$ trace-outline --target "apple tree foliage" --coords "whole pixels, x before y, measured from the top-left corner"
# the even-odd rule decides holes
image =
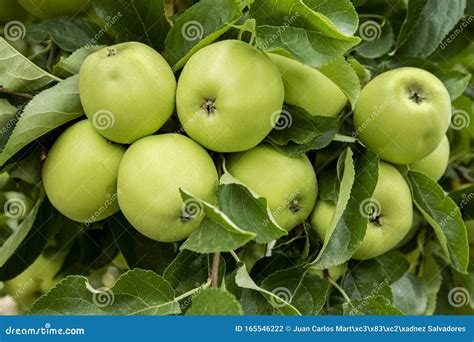
[[[0,214],[0,281],[8,281],[25,271],[41,254],[47,257],[61,255],[64,261],[56,276],[57,284],[32,304],[21,309],[31,314],[165,315],[177,314],[200,315],[280,314],[289,315],[360,314],[449,314],[472,313],[474,306],[474,245],[469,247],[465,223],[474,219],[474,82],[470,75],[474,70],[474,0],[351,0],[191,0],[171,1],[90,0],[93,9],[84,16],[24,20],[24,37],[14,39],[6,34],[0,41],[0,203],[3,209],[10,198],[22,198],[21,215]],[[177,75],[191,55],[201,48],[219,39],[239,39],[250,42],[263,51],[280,51],[309,66],[318,69],[339,86],[350,101],[339,117],[313,117],[296,106],[285,106],[293,121],[291,127],[271,132],[265,141],[288,155],[326,156],[324,166],[316,164],[321,198],[336,201],[338,215],[335,227],[326,243],[320,241],[306,223],[287,233],[274,223],[265,198],[259,197],[227,174],[223,164],[217,206],[200,201],[206,216],[199,228],[181,243],[160,243],[142,236],[119,213],[101,222],[85,225],[70,221],[53,208],[46,198],[41,182],[41,165],[50,146],[64,129],[84,115],[79,98],[78,71],[84,59],[102,46],[125,41],[140,41],[151,46],[164,56]],[[404,244],[381,256],[364,261],[350,259],[364,237],[368,219],[359,212],[360,202],[372,195],[377,181],[377,156],[363,147],[353,135],[352,111],[361,89],[375,75],[400,66],[414,66],[429,70],[444,83],[450,94],[454,112],[463,113],[468,124],[460,128],[453,124],[448,134],[451,145],[450,165],[439,185],[418,171],[402,170],[411,188],[414,205],[421,215],[419,227]],[[188,22],[198,22],[201,29],[196,40],[184,39],[182,32]],[[348,262],[348,270],[337,281],[328,277],[327,269]],[[452,291],[460,288],[468,301],[453,306]],[[161,132],[180,131],[179,121],[173,117]],[[111,268],[117,281],[105,285]],[[181,193],[183,200],[193,197],[183,189]],[[349,233],[341,222],[351,222]]]

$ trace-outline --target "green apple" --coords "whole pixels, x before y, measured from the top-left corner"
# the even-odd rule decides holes
[[[44,19],[59,16],[73,16],[82,14],[90,5],[92,1],[76,0],[70,0],[66,1],[62,0],[18,0],[21,6],[30,13],[37,17]]]
[[[128,42],[102,49],[88,56],[82,65],[80,71],[80,98],[86,114],[100,134],[114,142],[130,144],[141,138],[155,133],[170,117],[174,111],[176,84],[174,75],[170,67],[161,55],[149,46],[136,42]]]
[[[48,291],[56,283],[55,276],[60,269],[64,260],[64,256],[59,256],[52,258],[47,258],[41,254],[26,270],[14,278],[5,282],[5,289],[7,294],[11,295],[14,299],[21,307],[26,308],[30,306],[37,298]]]
[[[340,277],[344,275],[347,270],[348,266],[347,263],[343,263],[343,264],[331,267],[327,269],[328,274],[330,279],[334,280],[332,281],[337,281]],[[312,267],[310,267],[309,271],[321,277],[322,279],[325,276],[323,271],[322,270],[318,270]]]
[[[278,70],[267,55],[262,52],[243,42],[235,40],[225,40],[210,45],[200,50],[193,55],[185,66],[178,81],[176,101],[179,119],[188,135],[208,149],[220,152],[237,152],[251,149],[261,142],[272,129],[277,120],[283,104],[284,94],[284,87]]]
[[[194,200],[187,200],[184,204],[180,194],[180,188],[189,192],[198,198],[211,203],[215,203],[218,180],[217,170],[211,158],[203,148],[192,140],[182,135],[170,133],[143,138],[133,144],[126,152],[119,169],[118,182],[119,205],[124,215],[137,230],[146,236],[157,241],[170,242],[180,241],[190,235],[199,225],[204,217],[201,203]]]
[[[425,157],[411,165],[412,170],[418,171],[423,173],[435,181],[438,181],[442,176],[446,170],[448,164],[450,152],[450,145],[447,136],[445,136],[441,142],[435,150]]]
[[[312,115],[317,116],[335,116],[343,109],[347,102],[347,98],[338,86],[318,70],[305,65],[293,59],[275,54],[269,54],[270,58],[278,68],[282,77],[284,84],[285,95],[284,99],[285,103],[303,108]]]
[[[382,159],[397,164],[412,164],[430,154],[441,142],[450,124],[451,112],[451,104],[448,91],[441,81],[429,72],[421,69],[410,67],[403,67],[383,73],[371,80],[362,90],[355,108],[354,123],[358,137],[367,147],[377,153]]]
[[[42,170],[43,185],[50,201],[57,210],[67,217],[75,221],[89,223],[103,219],[113,214],[119,210],[117,200],[116,188],[119,165],[125,151],[124,147],[111,143],[96,132],[89,120],[83,120],[70,127],[59,137],[50,150]]]
[[[406,182],[403,177],[395,167],[387,163],[379,162],[379,175],[377,183],[372,199],[367,202],[367,204],[361,203],[361,214],[369,216],[369,221],[365,235],[361,244],[352,257],[355,259],[363,260],[372,258],[381,255],[395,247],[404,237],[409,231],[411,227],[413,214],[412,201],[410,190]],[[335,210],[335,204],[329,201],[319,200],[311,216],[311,225],[316,231],[321,239],[325,240],[327,230],[332,226]]]
[[[17,20],[21,20],[25,17],[26,13],[24,9],[20,6],[17,0],[0,0],[0,25],[5,24],[11,21]]]
[[[316,201],[318,188],[316,174],[307,156],[289,157],[272,147],[264,145],[260,145],[248,151],[226,155],[226,165],[228,172],[259,195],[266,198],[269,207],[277,223],[286,230],[290,230],[308,218]]]

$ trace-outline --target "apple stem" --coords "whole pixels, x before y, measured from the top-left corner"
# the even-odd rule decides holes
[[[109,57],[117,55],[117,50],[112,48],[108,48],[107,50],[108,52],[107,57]]]
[[[350,297],[347,294],[339,285],[339,284],[329,277],[326,280],[335,288],[338,290],[345,300],[346,302],[350,303],[351,301]]]

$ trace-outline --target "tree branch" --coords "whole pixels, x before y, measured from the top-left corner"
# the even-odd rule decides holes
[[[11,95],[24,98],[31,100],[33,97],[33,95],[25,93],[21,93],[12,91],[5,88],[1,86],[0,87],[0,93],[3,94]]]
[[[218,287],[218,275],[220,259],[220,252],[216,252],[214,255],[211,271],[211,275],[210,277],[211,283],[211,287],[215,287],[214,288]]]

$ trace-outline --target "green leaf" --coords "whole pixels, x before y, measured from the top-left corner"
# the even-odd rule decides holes
[[[349,0],[341,0],[328,2],[321,0],[308,0],[295,2],[291,0],[280,0],[271,2],[264,0],[257,0],[251,5],[249,17],[256,19],[257,25],[257,46],[265,51],[280,49],[286,50],[296,59],[303,63],[313,67],[320,67],[329,63],[358,43],[361,39],[353,36],[357,28],[358,18],[354,8]]]
[[[120,277],[112,288],[93,289],[84,276],[70,276],[61,281],[50,291],[35,302],[29,312],[34,315],[166,315],[180,313],[178,302],[174,298],[174,291],[170,284],[162,277],[150,271],[135,269],[125,273]]]
[[[11,91],[20,92],[25,92],[30,93],[42,88],[54,82],[62,81],[55,76],[50,74],[38,67],[17,51],[0,36],[0,86],[1,86]]]
[[[101,28],[95,24],[84,18],[78,17],[56,17],[39,22],[28,27],[28,38],[39,43],[44,41],[50,38],[60,49],[71,52],[76,50],[84,46],[108,43],[107,37],[101,30]],[[97,32],[102,32],[101,35]],[[93,37],[99,37],[97,39]]]
[[[83,47],[73,52],[70,56],[66,57],[62,57],[59,61],[53,68],[54,74],[64,78],[72,76],[78,74],[81,66],[84,60],[91,54],[103,48],[104,46],[93,45],[91,46]]]
[[[238,184],[231,180],[230,182],[220,186],[218,190],[218,206],[228,217],[240,227],[256,234],[255,239],[256,243],[268,243],[288,234],[288,232],[279,226],[274,220],[268,207],[266,199],[255,194],[242,184]]]
[[[348,58],[347,61],[348,61],[358,77],[360,85],[363,86],[370,81],[371,77],[371,72],[362,65],[357,59],[353,58]]]
[[[352,150],[348,149],[345,155],[343,175],[340,184],[338,200],[336,204],[336,211],[331,226],[326,233],[324,244],[317,258],[312,264],[318,269],[326,269],[333,266],[339,265],[350,259],[361,243],[364,236],[368,223],[368,218],[362,215],[360,209],[360,203],[372,197],[378,178],[378,165],[379,159],[375,154],[367,150],[358,158],[354,166]]]
[[[270,133],[267,139],[271,144],[279,150],[290,156],[300,156],[311,150],[315,150],[320,149],[328,145],[331,141],[336,133],[339,123],[339,117],[313,116],[303,109],[299,107],[287,104],[280,114],[274,129]]]
[[[3,281],[14,278],[28,268],[39,256],[48,242],[60,229],[64,229],[64,226],[72,223],[53,208],[49,201],[45,200],[41,204],[30,230],[26,236],[21,242],[15,252],[0,269],[0,281]]]
[[[388,53],[391,48],[394,41],[394,35],[391,23],[386,17],[381,23],[371,19],[363,22],[359,28],[359,34],[363,40],[361,44],[355,49],[360,56],[367,58],[378,58]]]
[[[358,77],[351,64],[346,61],[343,57],[339,57],[329,64],[320,68],[320,71],[330,79],[342,90],[349,100],[349,101],[354,109],[355,104],[359,96],[361,89],[361,85]]]
[[[412,56],[426,57],[432,54],[445,36],[454,28],[463,15],[466,4],[465,0],[450,1],[440,0],[410,0],[408,4],[408,11],[407,16],[400,31],[397,44],[398,48],[397,53]]]
[[[408,270],[409,265],[406,259],[399,252],[390,252],[381,256],[368,260],[360,262],[351,262],[349,269],[341,284],[348,295],[351,299],[362,299],[370,296],[381,295],[390,300],[392,299],[392,295],[390,285],[402,277]]]
[[[185,191],[180,189],[183,200],[190,200],[197,201],[202,207],[202,209],[206,215],[200,225],[188,238],[181,246],[180,249],[186,249],[200,253],[206,253],[225,252],[233,250],[245,244],[256,237],[255,233],[243,230],[239,227],[226,215],[216,207],[202,200],[195,198],[190,194]]]
[[[237,271],[235,279],[235,283],[242,288],[256,291],[263,295],[268,302],[273,308],[275,312],[284,315],[301,315],[301,313],[291,304],[286,300],[282,293],[273,293],[257,285],[248,274],[245,264],[241,264]]]
[[[411,186],[414,203],[434,230],[437,238],[442,248],[444,254],[448,259],[453,268],[462,273],[466,273],[469,260],[469,250],[466,229],[459,209],[454,201],[449,197],[445,195],[442,188],[435,182],[420,172],[408,171],[408,178]]]
[[[3,267],[19,247],[30,232],[32,228],[41,205],[45,196],[42,188],[38,188],[36,191],[36,201],[34,205],[26,214],[22,221],[19,225],[3,244],[0,248],[0,267]],[[24,213],[27,206],[23,200],[19,198],[12,198],[10,202],[13,210],[19,210],[18,213]],[[17,216],[16,211],[12,213]],[[4,204],[4,211],[6,207]]]
[[[423,284],[427,298],[427,303],[425,312],[422,314],[429,315],[434,314],[436,308],[437,302],[437,294],[440,289],[442,281],[441,272],[439,267],[434,257],[429,254],[425,254],[423,258],[422,264],[421,268],[422,274],[420,278]]]
[[[162,274],[176,256],[176,252],[173,244],[160,242],[148,238],[141,234],[129,223],[121,212],[119,212],[107,219],[107,225],[112,232],[115,243],[118,247],[123,255],[127,263],[130,268],[140,268],[154,271],[155,273]]]
[[[449,195],[459,207],[463,215],[466,220],[474,220],[474,183],[466,186],[461,187],[451,192]]]
[[[9,103],[7,99],[0,98],[0,128],[1,126],[0,133],[0,146],[4,147],[4,144],[10,131],[13,129],[16,122],[15,118],[15,114],[17,110],[17,108]]]
[[[173,66],[174,71],[179,70],[196,51],[210,44],[231,28],[231,25],[241,18],[242,14],[241,8],[238,1],[232,0],[222,0],[218,1],[210,0],[202,0],[181,14],[175,24],[169,32],[166,38],[164,55],[169,64]]]
[[[186,315],[205,315],[209,316],[224,315],[242,315],[243,313],[241,305],[231,293],[221,288],[210,288],[198,292],[193,299],[191,307],[186,313]]]
[[[24,147],[36,139],[58,127],[70,121],[83,115],[83,112],[79,96],[79,81],[78,76],[73,76],[42,92],[34,97],[23,110],[23,112],[4,149],[0,155],[0,164],[1,166]]]
[[[373,296],[362,299],[357,299],[343,305],[345,315],[403,315],[403,312],[396,308],[391,304],[389,300],[382,296]]]
[[[406,314],[411,315],[421,315],[427,310],[427,296],[422,282],[412,273],[407,273],[407,274],[391,285],[394,306],[398,308]]]
[[[299,267],[295,267],[275,272],[263,280],[261,287],[276,295],[295,307],[302,315],[316,315],[320,314],[329,294],[330,284],[319,276]]]
[[[161,52],[164,45],[165,38],[170,28],[170,24],[165,16],[164,5],[164,0],[143,0],[139,1],[119,0],[114,1],[104,0],[94,0],[95,13],[104,21],[107,28],[106,32],[114,36],[116,42],[140,41],[152,47]],[[95,46],[95,41],[90,43]]]

